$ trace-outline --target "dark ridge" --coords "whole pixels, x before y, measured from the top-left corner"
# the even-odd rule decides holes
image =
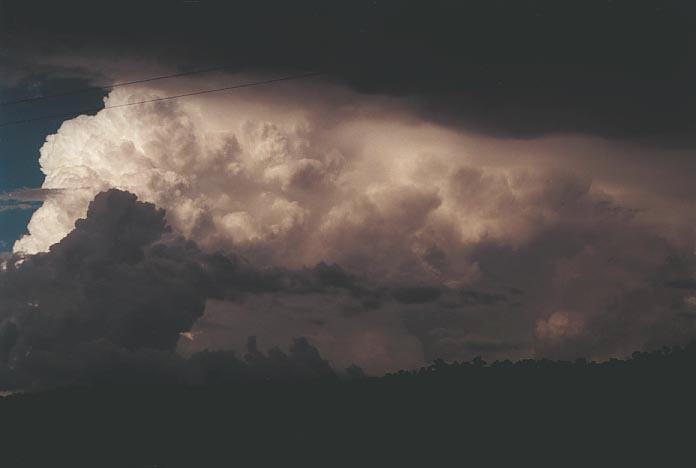
[[[689,450],[694,417],[696,344],[635,353],[628,359],[596,363],[580,359],[573,362],[542,360],[505,361],[489,364],[478,357],[470,362],[436,363],[414,371],[404,371],[378,378],[368,378],[358,369],[350,369],[349,378],[219,383],[200,385],[115,385],[67,388],[32,394],[17,394],[1,399],[3,466],[24,467],[62,466],[79,467],[143,467],[299,466],[482,466],[554,465],[629,466],[640,461],[668,467],[679,456],[693,457]]]

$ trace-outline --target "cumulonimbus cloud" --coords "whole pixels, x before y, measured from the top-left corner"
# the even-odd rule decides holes
[[[189,100],[159,102],[98,112],[68,121],[42,146],[40,164],[46,176],[43,190],[64,189],[46,200],[30,221],[29,234],[14,244],[15,253],[33,254],[44,251],[68,234],[98,192],[114,187],[127,190],[167,211],[166,220],[175,233],[194,241],[204,252],[237,252],[255,265],[295,269],[320,263],[337,264],[391,298],[377,307],[386,315],[362,324],[365,334],[349,325],[327,325],[309,303],[330,309],[333,303],[318,299],[300,304],[283,299],[280,313],[264,322],[240,316],[251,311],[270,318],[274,304],[261,296],[251,298],[241,312],[235,303],[209,301],[206,313],[181,346],[193,349],[245,339],[241,334],[213,332],[206,322],[230,326],[228,317],[236,315],[246,332],[261,328],[269,339],[287,339],[288,331],[320,340],[335,359],[363,338],[380,358],[380,370],[436,357],[461,358],[477,351],[495,355],[570,354],[580,349],[602,357],[641,347],[652,341],[646,328],[638,325],[604,339],[602,320],[630,321],[629,306],[644,296],[642,323],[666,340],[685,340],[684,315],[666,307],[667,302],[690,308],[682,296],[688,292],[664,286],[664,275],[690,279],[691,272],[675,273],[670,258],[693,262],[693,232],[687,216],[640,210],[664,203],[668,189],[627,172],[617,175],[616,169],[593,172],[602,164],[626,165],[626,150],[617,147],[616,163],[569,155],[559,140],[509,144],[437,126],[414,116],[404,102],[377,96],[365,97],[333,85],[287,83],[274,88]],[[191,90],[203,84],[200,78],[176,83],[114,89],[105,102],[110,105]],[[376,308],[374,301],[349,295],[348,303],[336,303],[344,316],[366,317],[349,310]],[[291,309],[311,310],[305,317],[291,313],[278,318]],[[225,78],[215,76],[204,81],[209,88]],[[368,364],[371,358],[354,351],[355,355]],[[578,147],[569,136],[567,148]],[[423,349],[413,350],[414,337]]]

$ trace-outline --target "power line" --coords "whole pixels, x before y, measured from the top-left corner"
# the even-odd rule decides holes
[[[33,122],[82,114],[92,112],[98,112],[104,110],[126,107],[150,103],[206,94],[236,89],[264,85],[278,82],[294,80],[316,76],[324,74],[320,72],[313,72],[304,74],[287,76],[278,78],[224,87],[198,91],[187,93],[133,102],[101,107],[85,108],[79,110],[26,119],[4,122],[0,123],[0,128],[23,124]]]
[[[106,91],[114,88],[136,84],[180,77],[206,73],[233,68],[231,65],[217,67],[197,70],[153,77],[137,80],[112,84],[104,86],[87,87],[59,93],[18,99],[17,100],[5,101],[0,102],[0,107],[18,104],[38,101],[61,97],[70,96],[100,90]]]

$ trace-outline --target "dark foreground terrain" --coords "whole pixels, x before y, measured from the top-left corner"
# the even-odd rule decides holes
[[[304,380],[245,383],[221,382],[190,386],[92,386],[13,395],[0,400],[0,467],[120,467],[353,466],[692,466],[696,456],[696,378],[696,346],[637,354],[627,361],[614,360],[605,363],[533,361],[486,363],[479,361],[449,364],[438,362],[427,368],[379,378]]]

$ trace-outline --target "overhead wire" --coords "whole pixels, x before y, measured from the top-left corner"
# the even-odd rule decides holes
[[[242,88],[266,85],[279,82],[295,80],[318,76],[324,74],[323,72],[312,72],[302,74],[292,75],[271,79],[233,85],[224,87],[202,90],[186,93],[143,100],[113,105],[80,109],[68,112],[64,112],[36,117],[3,122],[0,123],[0,128],[40,121],[64,117],[79,115],[92,112],[98,112],[105,110],[127,107],[151,103],[207,94],[220,92]]]
[[[56,98],[94,92],[101,90],[106,91],[119,87],[168,79],[200,74],[223,70],[233,68],[231,65],[189,71],[166,75],[162,75],[158,76],[100,86],[90,86],[63,92],[38,96],[27,97],[14,100],[4,101],[0,101],[0,107],[2,107],[24,103],[46,100]]]

